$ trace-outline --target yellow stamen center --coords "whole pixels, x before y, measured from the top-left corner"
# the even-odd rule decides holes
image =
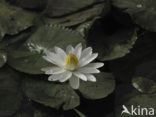
[[[74,66],[74,70],[76,68],[78,64],[78,60],[77,56],[73,55],[75,54],[70,53],[66,58],[65,60],[67,67],[68,70],[72,70]]]

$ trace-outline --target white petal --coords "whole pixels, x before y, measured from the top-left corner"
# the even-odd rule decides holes
[[[86,57],[85,59],[81,60],[80,59],[79,67],[82,67],[88,64],[97,58],[98,54],[96,53],[95,53],[91,55]]]
[[[92,82],[96,82],[96,77],[95,76],[90,74],[86,74],[87,80]]]
[[[59,74],[53,74],[55,75],[51,75],[48,77],[48,81],[56,81],[60,79]]]
[[[50,81],[55,81],[59,80],[63,82],[64,82],[69,79],[72,75],[72,73],[70,72],[66,72],[68,71],[62,73],[60,74],[56,74],[52,75],[47,79]]]
[[[54,67],[52,67],[44,67],[46,68],[42,68],[41,71],[47,72],[45,71],[52,70],[50,69]]]
[[[82,67],[84,68],[79,68],[78,71],[82,73],[100,73],[100,71],[98,69],[89,67]]]
[[[87,67],[99,68],[104,66],[104,63],[91,63],[86,66]]]
[[[46,73],[44,74],[50,74],[48,75],[53,74],[59,74],[65,72],[65,70],[59,67],[48,67],[40,69]]]
[[[75,47],[75,49],[73,53],[77,56],[78,60],[79,59],[81,55],[82,49],[82,44],[81,43],[79,44]]]
[[[55,51],[63,60],[64,61],[66,56],[67,56],[64,50],[58,47],[55,47]]]
[[[82,59],[88,55],[91,55],[92,53],[92,49],[93,48],[89,47],[87,48],[82,51],[81,58]]]
[[[51,63],[56,64],[56,63],[51,57],[47,56],[43,56],[43,58],[47,61]]]
[[[74,52],[74,48],[70,45],[68,47],[67,45],[66,52],[68,54],[69,54]]]
[[[79,87],[79,78],[75,77],[77,76],[72,76],[69,80],[69,82],[72,88],[74,89],[78,89]]]
[[[52,52],[46,52],[46,56],[43,56],[44,59],[56,65],[57,65],[61,66],[59,65],[64,66],[65,65],[65,61],[63,60],[62,59],[59,55],[60,54],[56,54]]]
[[[63,76],[64,77],[59,80],[60,82],[64,82],[68,80],[68,79],[72,77],[72,73],[70,72],[67,73],[66,71],[66,74]]]
[[[74,75],[79,78],[85,81],[87,81],[87,77],[82,73],[78,72],[73,72]]]

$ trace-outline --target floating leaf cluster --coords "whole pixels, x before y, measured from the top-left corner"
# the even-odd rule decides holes
[[[121,117],[122,105],[127,105],[128,109],[130,105],[154,108],[156,111],[156,25],[156,0],[0,0],[0,117],[77,117],[78,112],[79,116],[96,117]],[[99,55],[96,61],[99,61],[105,63],[104,67],[99,70],[102,72],[96,75],[97,82],[85,82],[81,81],[79,90],[75,90],[70,87],[68,83],[50,82],[47,80],[48,76],[41,71],[41,69],[52,65],[43,59],[46,50],[53,51],[54,47],[57,46],[64,49],[69,45],[74,46],[81,42],[84,47],[92,46],[94,52],[98,52]],[[129,114],[124,117],[131,117]],[[94,106],[98,104],[98,108]],[[86,108],[83,107],[87,104]]]

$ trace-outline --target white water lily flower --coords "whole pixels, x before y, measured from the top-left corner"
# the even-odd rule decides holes
[[[74,49],[70,44],[66,49],[66,51],[65,51],[58,47],[55,47],[55,53],[51,52],[46,52],[46,56],[43,56],[44,59],[49,62],[55,65],[55,66],[44,68],[40,69],[46,73],[47,74],[50,75],[48,79],[50,81],[57,81],[64,82],[68,80],[72,88],[77,89],[79,88],[79,80],[89,81],[96,82],[96,79],[94,75],[93,74],[101,72],[96,68],[99,68],[103,66],[105,64],[98,62],[100,63],[90,63],[97,58],[98,54],[96,53],[92,53],[92,49],[91,47],[85,48],[87,49],[82,50],[82,45],[80,42]]]

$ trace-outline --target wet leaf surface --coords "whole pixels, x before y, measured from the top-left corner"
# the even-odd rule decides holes
[[[114,76],[112,74],[108,73],[105,73],[103,72],[94,76],[97,78],[97,82],[82,82],[81,81],[79,90],[85,98],[92,99],[99,99],[104,98],[106,97],[114,91],[115,87],[115,83]]]

